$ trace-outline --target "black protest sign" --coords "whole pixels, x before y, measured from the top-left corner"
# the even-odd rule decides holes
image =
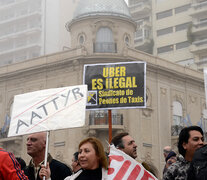
[[[87,109],[112,109],[119,108],[117,109],[126,108],[144,108],[146,105],[146,62],[127,62],[125,63],[120,63],[100,64],[84,65],[84,84],[88,84],[88,94]]]

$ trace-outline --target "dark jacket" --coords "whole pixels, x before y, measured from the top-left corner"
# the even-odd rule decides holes
[[[66,177],[71,175],[72,173],[69,167],[62,163],[52,158],[52,157],[49,153],[48,158],[48,160],[51,173],[51,180],[64,180]],[[30,161],[29,166],[27,166],[24,170],[25,174],[28,176],[29,180],[35,180],[35,177],[34,166],[32,162],[33,161]],[[39,175],[39,170],[38,173],[37,180],[40,180]]]
[[[194,154],[194,156],[189,169],[188,174],[188,179],[186,180],[207,180],[207,145],[203,146],[203,147],[198,149]]]

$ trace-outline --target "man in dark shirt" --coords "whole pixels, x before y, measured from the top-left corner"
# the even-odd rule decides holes
[[[192,161],[194,153],[198,148],[202,147],[204,143],[203,144],[204,139],[203,136],[203,132],[201,128],[197,126],[189,126],[191,127],[186,127],[182,129],[179,135],[178,146],[178,150],[180,154],[181,155],[177,157],[177,161],[170,166],[168,168],[165,173],[163,177],[163,180],[186,180],[187,178],[187,172],[190,166],[190,162]]]
[[[41,167],[44,163],[45,152],[46,144],[46,133],[44,132],[40,132],[42,133],[35,133],[28,136],[26,146],[27,144],[27,152],[32,158],[29,164],[24,170],[26,175],[28,176],[29,180],[40,180],[39,174]],[[49,166],[51,174],[51,180],[64,180],[64,178],[71,175],[72,173],[69,167],[62,163],[52,158],[52,157],[49,153],[48,156],[47,162],[49,162]]]

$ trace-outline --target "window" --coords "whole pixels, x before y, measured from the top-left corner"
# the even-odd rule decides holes
[[[94,52],[107,53],[112,53],[116,52],[116,44],[114,42],[112,30],[107,27],[101,27],[98,31],[96,36],[96,40],[94,48]]]
[[[15,58],[15,62],[17,62],[22,61],[27,59],[27,57],[26,53],[24,53],[17,55]]]
[[[80,34],[78,38],[78,42],[80,46],[81,45],[84,43],[85,39],[85,38],[84,34]]]
[[[130,42],[129,37],[130,36],[126,35],[124,41],[126,45],[129,45]]]
[[[165,11],[158,13],[157,12],[156,18],[157,16],[157,20],[161,19],[172,16],[172,9]]]
[[[179,43],[176,44],[176,50],[185,48],[190,46],[190,43],[187,41]]]
[[[20,38],[16,39],[15,43],[15,47],[21,47],[26,45],[27,43],[27,38],[26,37],[24,38]]]
[[[188,28],[190,24],[190,22],[182,24],[180,24],[175,26],[175,31],[180,31],[188,29]]]
[[[167,52],[172,51],[173,51],[174,47],[173,49],[173,45],[169,45],[167,46],[161,47],[157,49],[157,52],[158,54]]]
[[[179,135],[180,132],[184,126],[183,117],[182,118],[183,114],[183,111],[181,103],[177,101],[174,101],[173,104],[173,120],[171,128],[171,134],[172,136],[176,136]]]
[[[79,43],[82,44],[83,44],[84,40],[84,38],[82,34],[79,38]]]
[[[157,36],[160,36],[174,32],[173,31],[173,27],[169,27],[167,28],[158,30],[157,32]]]
[[[189,4],[175,8],[175,14],[181,13],[187,11],[191,6],[191,4]]]

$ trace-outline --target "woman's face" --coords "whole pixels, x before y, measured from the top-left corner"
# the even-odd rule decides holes
[[[79,153],[78,157],[80,166],[84,169],[91,169],[89,170],[95,169],[99,167],[99,159],[96,154],[96,153],[91,143],[88,142],[84,144],[80,147],[79,152]]]

